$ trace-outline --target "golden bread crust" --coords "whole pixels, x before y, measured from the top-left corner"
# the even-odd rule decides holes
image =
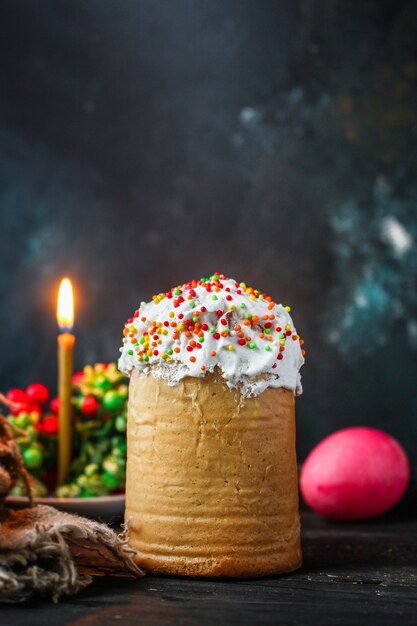
[[[212,577],[247,577],[277,574],[297,569],[301,564],[300,532],[295,437],[294,394],[291,390],[267,388],[259,397],[245,398],[236,390],[230,390],[219,376],[209,375],[203,378],[186,378],[173,388],[153,377],[133,373],[130,384],[127,435],[128,451],[126,495],[126,520],[130,523],[129,542],[137,552],[137,564],[146,571],[170,574]]]

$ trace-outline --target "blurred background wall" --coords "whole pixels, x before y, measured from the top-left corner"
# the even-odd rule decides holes
[[[37,381],[52,384],[55,378],[55,299],[59,278],[68,274],[75,281],[77,304],[77,365],[117,359],[123,322],[143,299],[182,281],[220,271],[272,294],[280,302],[291,305],[297,328],[306,341],[307,362],[303,370],[304,395],[298,401],[298,441],[301,460],[320,438],[338,428],[359,424],[380,426],[398,438],[417,462],[417,299],[416,295],[417,181],[417,4],[411,0],[294,0],[58,0],[3,0],[0,5],[0,198],[1,389]]]

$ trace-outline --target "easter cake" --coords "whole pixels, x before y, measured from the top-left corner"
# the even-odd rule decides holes
[[[292,571],[301,565],[300,532],[295,437],[295,395],[301,394],[300,369],[304,361],[302,343],[295,329],[287,307],[278,304],[264,293],[217,273],[207,278],[195,280],[154,296],[151,302],[142,304],[125,325],[119,369],[130,378],[127,435],[126,519],[129,529],[129,542],[136,552],[137,563],[146,571],[181,575],[204,576],[259,576]]]

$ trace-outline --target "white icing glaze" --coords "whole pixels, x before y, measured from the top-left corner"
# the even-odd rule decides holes
[[[274,303],[270,297],[217,273],[208,279],[196,281],[174,288],[165,294],[155,295],[152,302],[142,304],[133,317],[126,322],[118,369],[129,376],[134,368],[146,375],[150,374],[163,379],[170,385],[176,385],[184,376],[202,377],[218,367],[229,388],[238,387],[244,396],[256,396],[269,387],[283,387],[293,390],[298,396],[302,391],[299,371],[304,361],[299,340],[287,307]]]

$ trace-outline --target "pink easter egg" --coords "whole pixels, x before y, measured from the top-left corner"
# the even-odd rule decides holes
[[[377,429],[365,427],[352,427],[334,433],[326,438],[311,451],[302,468],[300,479],[300,489],[306,503],[316,512],[328,518],[336,520],[357,520],[375,517],[385,512],[398,502],[406,490],[409,480],[410,470],[407,455],[398,442],[387,434]]]

